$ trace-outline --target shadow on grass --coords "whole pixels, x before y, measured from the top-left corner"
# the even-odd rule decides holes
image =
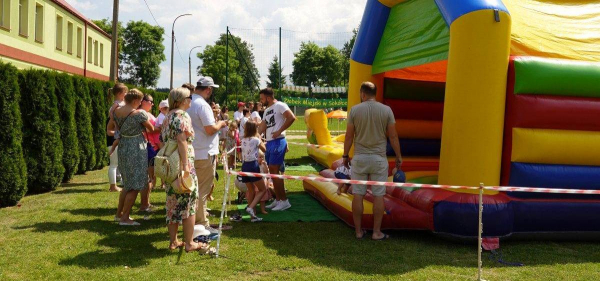
[[[105,192],[107,191],[96,189],[92,189],[74,188],[70,188],[66,189],[58,191],[54,191],[53,194],[92,194],[100,192]],[[78,184],[76,185],[72,185],[75,186],[82,186]]]
[[[279,256],[291,256],[308,260],[313,263],[362,275],[380,274],[385,275],[401,274],[432,266],[446,266],[472,269],[475,275],[477,264],[477,247],[475,241],[468,242],[444,239],[428,231],[384,231],[392,236],[386,241],[370,241],[371,233],[361,240],[355,239],[353,229],[341,222],[323,222],[309,223],[287,222],[285,223],[263,223],[259,224],[236,223],[231,231],[226,233],[229,238],[259,239],[265,247],[275,250]],[[600,262],[600,244],[589,242],[541,242],[508,241],[500,243],[504,261],[515,262],[522,262],[527,266]],[[496,268],[505,266],[489,259],[490,252],[485,251],[482,257],[485,268]],[[226,243],[227,236],[221,243]]]
[[[64,187],[76,187],[91,186],[108,185],[108,182],[96,182],[92,183],[63,183],[59,186]]]
[[[33,229],[34,232],[45,233],[52,232],[67,233],[83,231],[94,233],[102,237],[97,243],[98,248],[111,248],[107,250],[95,250],[87,252],[62,260],[59,265],[73,265],[92,269],[119,266],[137,267],[146,265],[153,259],[160,258],[173,254],[166,248],[156,248],[153,243],[163,241],[168,241],[168,234],[162,217],[157,216],[149,220],[140,220],[141,226],[134,227],[120,226],[115,222],[102,219],[97,219],[81,221],[41,222],[26,226],[16,227],[16,229]],[[94,216],[103,216],[115,210],[105,208],[95,210],[87,209],[68,211],[74,214],[82,214]],[[75,243],[67,239],[63,243]],[[81,250],[80,246],[73,246]]]

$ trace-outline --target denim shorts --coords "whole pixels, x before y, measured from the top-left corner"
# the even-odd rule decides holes
[[[148,163],[148,167],[150,167],[154,166],[154,159],[158,152],[159,151],[155,151],[151,144],[148,141],[147,146]]]
[[[244,162],[242,165],[242,172],[260,173],[260,167],[257,160],[253,161]],[[262,179],[261,177],[254,177],[242,176],[240,180],[241,182],[246,183],[250,183],[258,181]]]

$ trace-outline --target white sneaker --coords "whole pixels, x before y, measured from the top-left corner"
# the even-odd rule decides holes
[[[284,200],[286,201],[278,201],[280,202],[276,207],[271,210],[273,211],[282,211],[290,208],[291,207],[291,203],[290,205],[289,200]]]
[[[246,210],[247,213],[251,215],[250,216],[253,218],[257,218],[256,217],[255,211],[251,208],[247,207]]]
[[[276,200],[274,200],[271,204],[267,205],[266,208],[271,209],[275,208],[278,205],[280,201]]]
[[[251,220],[252,223],[257,222],[259,222],[263,220],[263,218],[257,217],[253,217]]]

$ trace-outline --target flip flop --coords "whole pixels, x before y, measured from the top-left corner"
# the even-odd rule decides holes
[[[367,232],[367,231],[363,229],[362,232],[362,236],[360,237],[356,237],[356,239],[361,240],[366,236]]]
[[[387,234],[384,234],[384,236],[378,239],[373,239],[372,237],[372,240],[376,241],[380,241],[385,240],[390,238],[391,237]]]
[[[140,224],[139,222],[133,221],[128,223],[124,222],[119,222],[119,225],[122,226],[139,226]]]

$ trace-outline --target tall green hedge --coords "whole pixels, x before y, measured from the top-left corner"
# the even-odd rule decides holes
[[[48,71],[36,70],[23,70],[19,76],[21,99],[20,104],[23,123],[23,139],[22,143],[27,166],[28,188],[28,193],[39,193],[54,190],[63,179],[64,169],[62,161],[63,148],[60,133],[57,100],[54,93],[55,87],[54,74]]]
[[[77,135],[79,146],[79,160],[78,174],[82,174],[94,168],[96,164],[95,149],[94,144],[93,133],[91,125],[91,119],[90,108],[91,100],[89,96],[89,91],[86,79],[82,77],[73,77],[74,87],[75,87],[76,105],[75,118],[77,130]]]
[[[27,178],[26,165],[23,154],[22,145],[22,122],[20,110],[20,93],[18,81],[18,70],[12,65],[0,63],[0,117],[0,145],[0,182],[0,207],[3,207],[15,205],[25,194],[27,190]]]
[[[88,80],[89,94],[91,101],[91,121],[95,152],[95,164],[91,169],[101,169],[108,164],[108,155],[106,137],[106,128],[108,113],[108,109],[106,105],[108,92],[104,88],[104,83],[97,80]]]
[[[63,146],[63,164],[65,171],[62,181],[66,182],[70,181],[78,169],[79,159],[79,145],[77,137],[77,128],[75,118],[76,99],[72,76],[63,73],[55,75],[56,84],[55,93],[58,103],[58,110],[60,118],[60,133]]]

